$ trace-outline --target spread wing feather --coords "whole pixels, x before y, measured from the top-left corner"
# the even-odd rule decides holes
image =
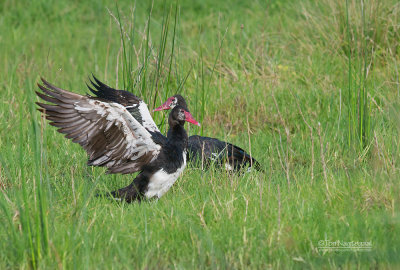
[[[156,158],[160,152],[161,146],[152,140],[152,135],[128,112],[124,106],[114,102],[108,103],[96,98],[80,95],[64,90],[52,85],[42,78],[43,85],[37,84],[44,93],[36,92],[39,97],[52,104],[41,103],[37,103],[45,114],[51,125],[57,127],[59,132],[65,134],[66,137],[79,144],[87,151],[89,157],[88,165],[99,166],[103,166],[107,168],[109,173],[119,173],[126,174],[140,171],[144,165],[148,164]]]
[[[91,79],[90,81],[93,87],[86,85],[89,89],[96,97],[112,102],[118,103],[124,106],[138,122],[142,125],[148,130],[152,132],[160,132],[152,117],[151,116],[146,103],[138,97],[134,95],[130,92],[123,90],[117,90],[103,83],[94,76],[93,75],[94,83]]]

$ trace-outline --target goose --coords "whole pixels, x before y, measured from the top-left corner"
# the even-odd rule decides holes
[[[186,108],[177,105],[170,113],[168,119],[169,129],[166,137],[162,135],[151,117],[146,104],[142,101],[131,96],[132,100],[127,99],[127,105],[105,99],[77,94],[57,87],[41,78],[43,85],[37,84],[43,93],[35,91],[40,98],[49,103],[36,102],[51,125],[57,127],[59,132],[65,134],[65,137],[81,145],[88,155],[88,166],[107,167],[107,173],[131,174],[139,171],[139,173],[129,186],[110,192],[111,196],[119,200],[123,200],[129,203],[138,200],[154,198],[158,199],[168,191],[182,173],[186,165],[186,156],[188,141],[188,137],[184,127],[185,122],[200,125]],[[139,119],[134,117],[136,111],[140,113]]]

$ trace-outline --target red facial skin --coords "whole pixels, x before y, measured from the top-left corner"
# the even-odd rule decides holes
[[[185,117],[185,121],[186,121],[195,125],[200,126],[200,123],[196,121],[190,113],[186,111],[184,111]]]
[[[173,103],[175,98],[173,97],[171,97],[167,99],[167,101],[160,106],[155,109],[154,110],[154,111],[158,111],[167,110],[171,109],[170,105]]]

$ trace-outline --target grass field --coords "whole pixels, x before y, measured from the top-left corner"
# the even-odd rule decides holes
[[[120,269],[207,268],[224,269],[251,268],[268,269],[291,268],[394,269],[400,267],[400,81],[400,5],[396,0],[298,1],[154,1],[118,1],[118,9],[114,1],[22,1],[2,0],[0,8],[0,269]],[[187,98],[191,112],[202,124],[201,128],[185,125],[190,134],[201,134],[226,140],[246,149],[263,164],[266,173],[252,172],[241,176],[214,169],[203,172],[189,166],[170,191],[158,201],[128,204],[120,204],[94,197],[95,192],[112,190],[128,185],[134,176],[106,175],[103,168],[86,167],[86,153],[47,124],[36,109],[36,84],[41,76],[58,86],[83,94],[88,91],[85,85],[91,72],[109,85],[128,89],[145,99],[151,109],[178,91]],[[324,250],[320,248],[337,240],[341,242],[369,242],[370,250]],[[165,113],[157,113],[153,115],[165,132]]]

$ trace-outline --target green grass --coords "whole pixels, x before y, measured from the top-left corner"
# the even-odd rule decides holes
[[[118,1],[119,12],[114,1],[5,1],[0,4],[0,253],[0,269],[28,268],[53,269],[218,268],[287,268],[398,268],[400,263],[400,138],[399,66],[400,62],[400,7],[397,1],[266,1],[158,1],[151,4],[144,1]],[[264,165],[265,173],[253,172],[240,177],[215,169],[204,172],[190,166],[169,192],[158,201],[130,204],[120,204],[93,197],[96,192],[117,189],[129,183],[134,176],[104,175],[104,169],[87,167],[85,153],[80,147],[67,140],[45,121],[35,109],[37,83],[41,75],[58,86],[83,94],[87,92],[85,83],[92,72],[100,79],[113,86],[128,89],[145,98],[151,110],[176,91],[185,96],[195,119],[201,119],[202,128],[186,125],[189,133],[215,137],[234,143],[250,151]],[[318,249],[319,240],[372,242],[372,251],[324,252]],[[165,114],[156,113],[155,119],[166,131]]]

